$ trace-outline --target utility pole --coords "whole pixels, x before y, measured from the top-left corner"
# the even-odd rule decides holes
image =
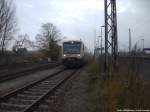
[[[104,26],[105,25],[101,26],[101,37],[100,35],[101,39],[101,56],[102,54],[103,47],[102,44],[103,38],[102,40],[103,36],[102,35],[103,31],[102,33],[103,27],[106,27]]]
[[[131,51],[131,44],[132,46],[131,42],[132,44],[131,39],[131,29],[129,27],[129,54]]]
[[[144,50],[144,39],[141,39],[143,43],[143,52]]]
[[[96,29],[94,29],[94,58],[96,55]]]
[[[108,58],[110,57],[111,62],[112,62],[114,70],[116,68],[117,64],[118,47],[117,26],[117,13],[116,4],[116,0],[104,0],[104,5],[105,11],[104,9],[105,16],[104,21],[105,19],[105,66],[104,64],[105,71],[108,71]],[[111,58],[110,56],[109,53],[110,55],[111,53]]]

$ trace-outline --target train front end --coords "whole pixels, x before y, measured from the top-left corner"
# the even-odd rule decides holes
[[[66,67],[71,68],[80,67],[82,64],[83,58],[82,60],[83,56],[82,51],[83,53],[82,47],[83,45],[81,41],[65,41],[67,42],[63,42],[62,51],[62,62]]]

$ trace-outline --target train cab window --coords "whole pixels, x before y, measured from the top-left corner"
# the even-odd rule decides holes
[[[64,42],[63,45],[63,50],[64,54],[80,54],[81,48],[81,42]]]

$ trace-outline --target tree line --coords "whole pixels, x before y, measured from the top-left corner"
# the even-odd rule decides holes
[[[15,11],[15,7],[12,1],[8,0],[10,1],[6,0],[8,1],[4,0],[0,0],[0,43],[1,53],[4,54],[4,51],[7,47],[9,43],[13,38],[13,35],[16,29],[17,24],[16,20]]]
[[[48,57],[52,59],[50,60],[56,60],[59,58],[60,54],[60,50],[61,48],[58,43],[61,41],[61,33],[55,25],[51,23],[45,23],[41,25],[41,29],[39,33],[35,36],[36,40],[35,42],[31,41],[30,36],[27,34],[21,34],[16,37],[16,32],[18,32],[18,27],[16,13],[16,9],[14,4],[12,0],[0,0],[0,55],[5,55],[5,53],[10,46],[8,45],[13,44],[12,48],[12,52],[18,53],[18,50],[23,48],[26,49],[30,48],[35,49],[35,48],[39,50],[45,57]]]

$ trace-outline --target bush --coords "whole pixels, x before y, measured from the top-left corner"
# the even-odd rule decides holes
[[[96,62],[98,61],[93,60],[88,67],[88,73],[89,73],[91,78],[89,82],[90,85],[89,88],[91,100],[91,103],[96,105],[95,110],[95,111],[106,112],[116,112],[118,108],[119,109],[150,109],[150,95],[149,97],[150,92],[149,87],[150,89],[150,81],[145,81],[140,78],[138,73],[138,69],[130,66],[134,66],[134,64],[129,63],[120,65],[118,73],[110,73],[114,76],[106,79],[103,79],[100,74],[102,74],[102,71],[100,69],[100,65]]]

